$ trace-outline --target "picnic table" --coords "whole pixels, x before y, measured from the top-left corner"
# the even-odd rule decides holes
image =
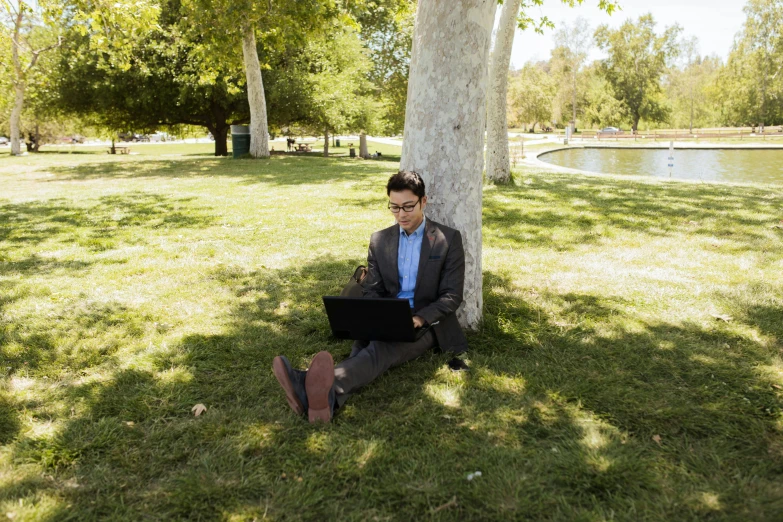
[[[123,154],[129,154],[130,152],[130,147],[113,147],[116,152],[116,153]],[[112,147],[109,147],[107,153],[112,154]]]
[[[299,143],[295,149],[296,152],[311,152],[312,150],[309,144]]]

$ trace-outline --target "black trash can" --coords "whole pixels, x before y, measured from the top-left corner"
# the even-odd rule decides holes
[[[340,143],[340,139],[338,139],[340,138],[336,139],[336,147],[340,147],[341,146]]]
[[[233,158],[238,158],[249,153],[250,147],[250,134],[249,127],[245,125],[231,125],[231,134],[232,142]]]
[[[349,151],[349,156],[352,158],[356,157],[356,153],[355,148],[350,148]]]

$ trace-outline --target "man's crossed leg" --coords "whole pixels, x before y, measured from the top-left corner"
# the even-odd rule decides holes
[[[273,362],[273,370],[276,378],[285,392],[288,403],[297,414],[307,414],[311,423],[319,421],[328,422],[332,419],[335,409],[341,407],[352,393],[371,382],[389,369],[421,356],[435,346],[435,337],[432,331],[428,331],[419,339],[413,342],[394,342],[372,341],[368,343],[355,342],[350,356],[335,367],[330,353],[326,351],[319,352],[314,358],[308,371],[294,370],[285,356],[276,356]]]

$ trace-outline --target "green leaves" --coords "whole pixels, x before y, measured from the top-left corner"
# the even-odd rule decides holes
[[[133,51],[138,41],[146,37],[149,32],[157,27],[160,8],[156,0],[78,0],[72,4],[73,10],[72,20],[82,35],[89,36],[90,49],[100,54],[108,67],[116,67],[125,70],[130,69],[133,58]]]
[[[520,5],[520,12],[518,16],[518,27],[522,30],[526,30],[532,28],[536,33],[543,34],[546,29],[554,29],[556,24],[546,16],[543,16],[539,19],[535,19],[528,15],[526,10],[532,7],[539,7],[544,5],[545,0],[521,0]],[[620,8],[619,3],[614,0],[598,0],[598,7],[610,15]],[[584,3],[584,0],[560,0],[561,3],[573,8]],[[502,0],[498,1],[502,4]]]
[[[509,80],[508,97],[508,102],[507,106],[510,113],[509,121],[521,124],[542,122],[542,123],[550,121],[552,113],[552,101],[555,95],[556,87],[553,78],[537,65],[532,63],[527,63],[521,70],[511,76]]]
[[[770,124],[783,121],[783,48],[783,0],[750,0],[744,9],[747,18],[742,31],[738,36],[727,63],[720,73],[715,94],[719,101],[723,111],[722,118],[725,125],[745,125]]]
[[[596,44],[609,55],[601,63],[599,69],[602,75],[611,86],[614,97],[627,111],[632,126],[635,131],[641,118],[653,122],[665,121],[668,116],[668,109],[662,101],[661,78],[666,70],[669,60],[677,55],[677,36],[682,29],[677,25],[667,28],[661,36],[655,33],[655,22],[651,14],[640,16],[636,23],[629,19],[619,28],[614,30],[605,25],[599,27],[595,34]]]

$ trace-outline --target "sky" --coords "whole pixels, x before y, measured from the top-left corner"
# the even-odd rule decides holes
[[[699,51],[701,55],[717,55],[724,59],[728,56],[735,34],[741,30],[745,17],[743,10],[746,0],[619,0],[622,10],[614,13],[610,16],[597,8],[598,0],[585,0],[581,6],[570,8],[561,4],[559,0],[546,0],[543,6],[530,8],[527,13],[534,19],[546,16],[555,23],[555,30],[546,30],[544,35],[539,35],[532,30],[523,31],[517,30],[515,35],[510,65],[517,69],[523,66],[525,62],[549,59],[553,46],[554,33],[564,22],[571,24],[575,18],[581,16],[587,19],[593,29],[602,24],[607,24],[611,27],[616,28],[629,18],[637,19],[641,14],[652,13],[657,24],[656,30],[659,34],[668,26],[678,23],[683,29],[682,37],[697,36],[699,43]],[[593,49],[589,59],[593,60],[603,57],[598,49]]]

